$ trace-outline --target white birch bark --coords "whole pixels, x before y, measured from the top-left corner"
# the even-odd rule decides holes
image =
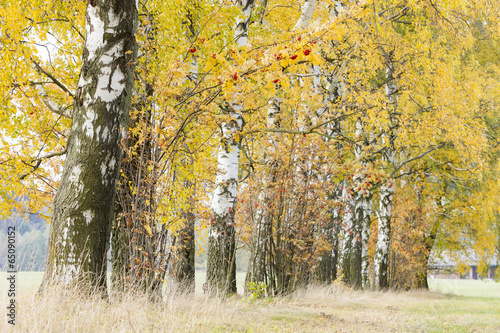
[[[378,221],[378,236],[374,260],[374,278],[373,287],[376,289],[384,289],[388,288],[388,274],[390,243],[390,231],[391,227],[390,223],[392,215],[392,202],[394,191],[392,184],[384,184],[380,190],[380,195],[379,208],[377,213]]]
[[[339,275],[345,283],[350,283],[350,256],[354,234],[354,203],[352,195],[350,192],[349,184],[348,180],[344,180],[343,187],[342,198],[344,205],[344,209],[342,219],[342,226],[339,237],[339,248],[340,250],[337,270]]]
[[[351,286],[357,289],[362,288],[365,283],[364,278],[364,273],[363,269],[368,269],[368,264],[363,262],[368,259],[367,252],[364,258],[364,246],[365,242],[369,236],[369,225],[366,231],[367,212],[366,208],[371,205],[371,200],[366,196],[369,196],[368,189],[363,189],[362,185],[364,181],[364,176],[361,166],[353,177],[354,189],[354,194],[352,206],[354,207],[353,230],[353,236],[350,257],[350,282]],[[365,143],[363,123],[359,117],[356,122],[355,136],[356,142],[354,149],[356,160],[363,165],[362,156],[362,148]]]
[[[132,0],[111,1],[107,0],[97,0],[88,2],[86,14],[86,37],[81,71],[76,94],[71,131],[68,143],[67,156],[60,184],[54,200],[48,251],[47,268],[41,291],[52,282],[68,285],[78,283],[89,292],[106,289],[106,257],[115,203],[116,185],[122,154],[120,146],[127,126],[133,84],[134,60],[136,52],[135,32],[137,25],[137,11],[136,2]]]
[[[213,216],[208,237],[209,246],[207,268],[207,287],[210,295],[218,295],[223,296],[236,292],[236,258],[234,216],[235,205],[237,193],[240,150],[240,144],[239,133],[243,130],[244,120],[241,112],[242,106],[235,103],[230,104],[231,110],[229,114],[231,121],[222,124],[222,137],[218,152],[216,186],[213,196],[211,206]],[[242,9],[243,16],[236,21],[234,41],[240,46],[246,46],[248,39],[248,27],[255,0],[239,0],[235,2]]]
[[[380,193],[379,208],[377,213],[378,221],[378,236],[374,258],[374,288],[380,290],[389,288],[388,273],[390,248],[392,209],[393,194],[395,190],[393,180],[389,180],[380,188]],[[387,60],[386,71],[386,82],[385,89],[386,95],[394,112],[390,112],[391,122],[390,130],[387,138],[384,134],[384,141],[387,140],[389,142],[384,142],[387,146],[385,151],[384,158],[387,162],[393,165],[395,156],[394,142],[396,138],[395,131],[398,125],[397,117],[394,113],[397,107],[397,92],[398,88],[394,76],[395,69],[392,57],[392,53],[390,53]]]
[[[372,194],[371,190],[367,189],[367,193],[365,193],[362,199],[363,210],[362,227],[362,250],[361,259],[362,265],[361,269],[362,281],[362,289],[370,289],[369,266],[369,258],[368,251],[369,247],[370,229],[371,222],[372,204]]]
[[[222,141],[218,151],[218,164],[216,180],[216,187],[212,201],[212,209],[217,216],[222,217],[231,212],[235,204],[237,192],[239,164],[240,150],[239,141],[236,136],[243,128],[244,121],[240,112],[231,112],[231,122],[222,124]]]
[[[308,25],[314,13],[315,8],[316,0],[305,0],[303,5],[302,6],[301,16],[300,17],[293,29],[294,30],[307,28]]]

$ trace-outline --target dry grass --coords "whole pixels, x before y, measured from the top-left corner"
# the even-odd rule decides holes
[[[80,297],[76,292],[51,291],[42,298],[37,299],[33,290],[19,296],[15,331],[22,332],[250,332],[457,332],[500,332],[500,298],[479,298],[453,297],[431,292],[384,293],[350,291],[337,285],[326,288],[317,287],[299,291],[290,296],[271,299],[262,299],[254,302],[236,295],[225,301],[198,296],[178,296],[167,298],[161,303],[150,303],[144,298],[128,295],[120,300],[111,297],[108,301],[95,297],[88,299]],[[0,324],[0,332],[13,331],[4,318]]]

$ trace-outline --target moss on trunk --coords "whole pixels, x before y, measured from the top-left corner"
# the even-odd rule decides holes
[[[114,216],[114,205],[117,179],[122,155],[120,146],[124,130],[127,126],[133,84],[134,62],[136,51],[135,31],[137,24],[137,13],[136,2],[132,0],[111,1],[110,0],[90,1],[87,6],[86,35],[86,42],[83,54],[82,69],[76,93],[71,131],[67,146],[68,151],[60,184],[54,199],[48,250],[47,269],[42,285],[42,290],[53,282],[61,282],[66,285],[78,283],[84,292],[106,291],[106,257],[109,241],[110,229]]]

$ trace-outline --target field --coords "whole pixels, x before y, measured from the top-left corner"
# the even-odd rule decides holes
[[[223,301],[205,298],[200,292],[194,297],[180,296],[166,299],[164,303],[152,304],[140,298],[129,297],[120,301],[112,299],[106,301],[98,299],[84,300],[75,295],[50,294],[40,299],[35,299],[34,294],[42,276],[40,273],[18,273],[17,317],[15,329],[8,324],[5,316],[0,322],[0,332],[13,331],[28,332],[310,332],[500,332],[500,283],[464,280],[430,280],[431,292],[405,292],[399,293],[355,292],[338,285],[327,288],[315,288],[299,291],[287,297],[253,300],[237,295]],[[6,272],[1,272],[0,277],[2,307],[7,305]],[[200,273],[197,277],[198,291],[205,277]],[[243,273],[237,277],[242,282]]]

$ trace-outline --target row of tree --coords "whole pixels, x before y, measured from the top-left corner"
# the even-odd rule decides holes
[[[6,69],[0,81],[2,158],[0,175],[10,190],[2,193],[1,208],[6,216],[12,209],[38,211],[53,199],[46,274],[41,290],[53,282],[69,284],[77,282],[89,290],[106,290],[106,253],[111,243],[113,291],[133,290],[159,298],[165,281],[174,281],[181,290],[194,292],[195,227],[205,230],[208,245],[206,290],[213,295],[236,293],[236,247],[245,246],[250,254],[246,290],[262,289],[269,295],[284,294],[309,283],[330,283],[338,279],[355,288],[375,289],[425,287],[428,260],[432,249],[459,257],[473,251],[484,263],[499,252],[497,133],[499,103],[498,10],[487,1],[390,1],[376,2],[249,0],[215,2],[202,0],[168,1],[145,0],[38,1],[28,4],[1,2],[0,54]],[[15,198],[30,198],[20,205]]]

